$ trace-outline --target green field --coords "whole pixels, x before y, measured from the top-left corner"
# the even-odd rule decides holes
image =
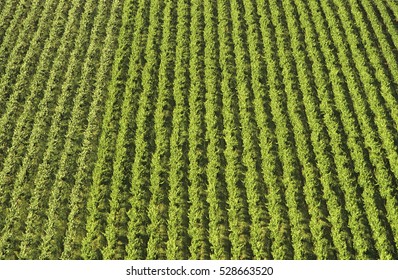
[[[398,2],[394,0],[55,0],[0,0],[0,259],[398,259]]]

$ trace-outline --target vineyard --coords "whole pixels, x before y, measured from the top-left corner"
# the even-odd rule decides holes
[[[398,2],[394,0],[57,0],[0,0],[0,259],[398,259]]]

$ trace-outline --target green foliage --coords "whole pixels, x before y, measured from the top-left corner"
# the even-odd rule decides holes
[[[135,19],[138,7],[136,1],[132,0],[123,2],[122,19],[118,41],[111,74],[104,69],[102,81],[98,90],[105,90],[106,81],[108,84],[108,95],[106,99],[102,126],[95,163],[92,173],[92,182],[90,186],[90,193],[88,198],[87,207],[88,213],[86,225],[86,231],[87,233],[82,242],[82,255],[84,259],[102,259],[102,250],[106,243],[104,234],[106,226],[106,218],[110,210],[110,196],[111,190],[105,186],[110,184],[112,177],[112,166],[115,153],[118,126],[121,114],[121,106],[129,69],[129,63]],[[113,38],[113,32],[117,32],[117,22],[113,25],[109,25],[110,29],[108,32],[109,38]],[[110,57],[104,56],[104,62],[110,63]],[[111,75],[111,81],[106,79],[106,74]],[[106,53],[111,54],[111,48]],[[89,148],[90,141],[86,141]],[[98,126],[95,132],[99,132]],[[81,176],[87,176],[83,172]]]
[[[204,0],[86,0],[0,0],[0,259],[396,259],[398,255],[398,33],[398,5],[396,1],[344,0]]]
[[[175,77],[173,85],[173,96],[175,104],[172,117],[172,130],[170,140],[170,154],[169,167],[170,165],[169,180],[170,187],[169,196],[169,204],[168,237],[166,253],[167,259],[189,259],[189,250],[190,238],[188,234],[188,211],[189,207],[188,192],[188,157],[186,151],[188,147],[188,110],[186,110],[188,103],[189,75],[189,59],[190,55],[189,46],[189,31],[190,13],[189,0],[179,0],[177,4],[177,33],[176,38],[177,44],[176,48]]]

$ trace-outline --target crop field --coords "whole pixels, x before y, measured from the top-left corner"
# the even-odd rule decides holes
[[[394,0],[56,0],[0,0],[0,259],[398,259],[398,2]]]

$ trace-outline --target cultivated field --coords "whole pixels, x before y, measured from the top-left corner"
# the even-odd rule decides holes
[[[0,259],[398,259],[398,2],[393,0],[66,0],[0,0]]]

